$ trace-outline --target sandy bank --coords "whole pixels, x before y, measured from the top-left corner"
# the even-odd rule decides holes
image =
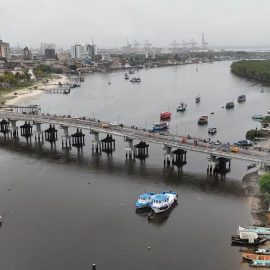
[[[51,89],[58,87],[59,82],[60,83],[62,84],[66,84],[70,83],[66,75],[57,75],[57,77],[50,79],[49,79],[47,83],[39,82],[30,87],[12,91],[9,93],[2,96],[3,100],[1,105],[17,105],[23,101],[34,97],[39,95],[44,94],[45,91]]]

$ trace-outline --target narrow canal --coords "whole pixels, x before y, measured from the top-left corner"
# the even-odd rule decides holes
[[[5,270],[24,269],[30,270],[89,269],[92,263],[97,263],[97,269],[214,269],[239,269],[241,260],[238,248],[230,246],[230,237],[236,230],[237,225],[249,223],[250,218],[247,200],[241,186],[241,180],[246,171],[247,163],[233,160],[232,171],[225,180],[206,176],[207,156],[196,153],[188,153],[187,162],[182,171],[163,168],[163,152],[158,145],[150,145],[149,157],[145,162],[125,160],[125,141],[116,137],[116,150],[111,157],[103,153],[100,157],[91,154],[91,135],[86,134],[86,144],[81,153],[76,150],[62,151],[60,141],[54,150],[47,142],[42,148],[34,144],[27,146],[23,138],[17,143],[0,140],[0,212],[7,215],[0,230],[0,268]],[[160,111],[171,110],[173,115],[170,125],[170,133],[187,134],[208,138],[207,127],[199,127],[196,122],[199,116],[209,114],[209,126],[217,127],[218,132],[213,139],[230,143],[243,138],[247,129],[259,127],[250,117],[254,114],[265,114],[268,108],[269,89],[265,87],[261,94],[261,86],[236,77],[229,72],[229,62],[198,65],[198,73],[195,65],[191,65],[144,70],[140,70],[135,75],[141,77],[142,82],[136,85],[124,80],[124,71],[107,74],[89,74],[80,88],[73,89],[70,95],[43,95],[34,99],[24,101],[23,104],[40,104],[44,113],[85,116],[147,128],[159,120]],[[170,212],[158,219],[149,221],[145,213],[136,214],[134,204],[139,193],[151,191],[157,192],[164,190],[173,190],[179,193],[179,204]],[[236,104],[235,108],[229,111],[222,108],[229,101],[236,101],[239,94],[247,94],[247,101],[243,104]],[[175,109],[181,101],[188,104],[186,112],[178,114]],[[196,105],[195,98],[199,93],[202,102]]]

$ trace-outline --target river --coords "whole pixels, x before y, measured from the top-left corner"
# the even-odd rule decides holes
[[[6,214],[3,225],[0,229],[0,269],[10,270],[19,269],[35,270],[90,269],[92,263],[97,264],[97,269],[178,269],[193,270],[228,269],[235,270],[240,268],[241,258],[237,247],[230,247],[230,237],[236,230],[238,224],[246,224],[250,222],[249,205],[241,185],[241,179],[245,175],[247,162],[232,160],[232,170],[224,180],[206,175],[207,158],[204,154],[187,153],[187,163],[182,172],[175,169],[163,168],[163,152],[160,146],[150,144],[149,157],[145,162],[125,159],[125,141],[116,137],[116,150],[111,157],[104,153],[100,156],[92,155],[91,150],[92,135],[86,133],[86,144],[82,152],[62,150],[60,140],[54,150],[47,141],[42,147],[34,143],[27,146],[23,138],[16,142],[0,140],[0,213]],[[230,62],[218,62],[209,64],[190,65],[138,70],[135,75],[141,77],[142,82],[136,85],[124,80],[124,71],[109,73],[98,73],[87,75],[81,87],[72,90],[70,95],[59,95],[45,94],[30,100],[24,100],[22,104],[40,104],[43,113],[58,114],[69,114],[119,122],[149,129],[153,123],[158,121],[160,112],[169,110],[174,113],[170,124],[170,132],[177,134],[186,134],[208,138],[207,127],[198,127],[197,122],[198,116],[209,114],[209,126],[215,126],[219,132],[212,138],[231,143],[244,137],[247,129],[259,127],[258,123],[251,119],[252,114],[264,114],[268,109],[269,88],[265,87],[263,94],[261,90],[262,86],[235,76],[229,72]],[[156,191],[173,190],[179,193],[179,204],[168,213],[155,220],[148,220],[146,213],[136,214],[134,204],[139,193]],[[247,94],[247,101],[231,110],[222,108],[228,101],[235,100],[241,94]],[[186,112],[182,113],[174,111],[181,101],[188,104]],[[201,102],[195,105],[195,96],[201,95]]]

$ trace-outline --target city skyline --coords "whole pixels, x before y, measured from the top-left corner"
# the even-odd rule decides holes
[[[270,7],[270,3],[266,0],[261,0],[259,5],[252,0],[222,1],[207,0],[203,1],[193,0],[189,1],[179,0],[172,0],[168,3],[160,0],[152,0],[146,1],[140,0],[129,2],[122,0],[117,0],[112,3],[108,0],[86,2],[82,0],[76,1],[76,5],[71,1],[64,1],[60,0],[56,2],[49,0],[45,2],[28,0],[27,5],[18,0],[0,0],[1,15],[0,20],[1,25],[6,25],[1,29],[0,37],[12,45],[28,46],[38,48],[42,42],[55,44],[66,49],[77,43],[82,45],[94,42],[100,47],[109,48],[125,46],[128,39],[131,44],[136,41],[142,45],[148,40],[154,47],[169,47],[174,40],[180,43],[184,40],[189,43],[192,38],[199,44],[201,40],[201,34],[205,33],[205,40],[213,47],[265,47],[270,46],[270,39],[267,26],[270,22],[266,12]]]

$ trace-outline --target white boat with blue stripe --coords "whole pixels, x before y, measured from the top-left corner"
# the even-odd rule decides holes
[[[160,193],[155,196],[151,205],[151,209],[156,213],[160,213],[165,211],[172,207],[177,200],[178,194],[175,192],[170,191],[166,191]]]
[[[270,235],[270,228],[266,227],[250,226],[238,226],[238,232],[252,232],[256,233],[260,235]]]
[[[151,193],[146,193],[139,195],[139,197],[135,204],[137,209],[148,207],[150,207],[154,198],[156,195],[156,193],[150,192]]]

